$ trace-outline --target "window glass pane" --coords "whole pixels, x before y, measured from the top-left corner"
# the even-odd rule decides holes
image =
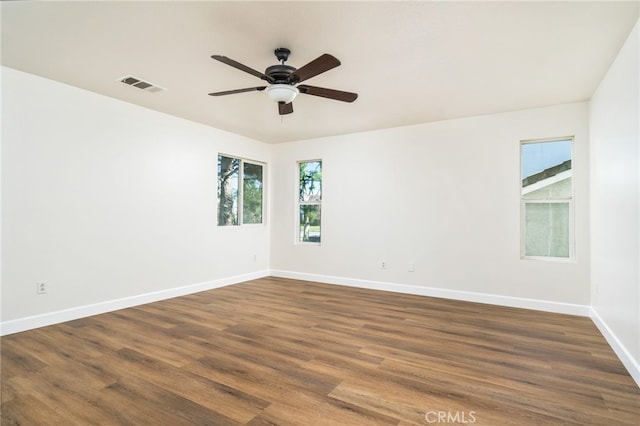
[[[313,161],[311,162],[303,162],[299,163],[299,176],[300,180],[299,189],[299,202],[319,202],[322,198],[322,161]]]
[[[525,203],[525,255],[530,256],[569,257],[570,229],[569,217],[570,213],[569,203]]]
[[[321,242],[320,233],[320,211],[321,213],[320,205],[315,204],[313,205],[300,205],[300,218],[299,241],[306,242]]]
[[[532,143],[523,143],[521,147],[522,193],[523,198],[530,199],[568,198],[572,196],[572,177],[571,140],[561,140],[557,141]]]
[[[238,225],[238,201],[239,159],[218,155],[218,226]]]
[[[243,223],[250,224],[262,223],[263,182],[263,166],[249,163],[243,163]]]

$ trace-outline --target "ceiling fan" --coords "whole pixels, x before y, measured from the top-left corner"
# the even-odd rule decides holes
[[[347,102],[352,102],[356,100],[358,95],[354,93],[320,87],[298,84],[304,81],[327,71],[340,65],[340,60],[329,54],[324,54],[298,69],[285,64],[291,52],[286,48],[276,48],[274,53],[280,63],[267,67],[264,74],[225,56],[213,55],[212,58],[216,60],[257,77],[268,82],[270,86],[261,86],[210,93],[209,96],[220,96],[246,92],[267,90],[269,97],[278,104],[279,115],[289,114],[293,112],[292,102],[299,93],[322,97]]]

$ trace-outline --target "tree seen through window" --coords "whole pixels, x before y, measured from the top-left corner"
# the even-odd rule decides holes
[[[299,209],[299,218],[298,241],[303,242],[314,242],[319,243],[321,240],[321,213],[322,191],[322,161],[307,161],[299,163],[299,195],[298,199]]]
[[[242,159],[218,155],[218,191],[217,195],[218,207],[218,226],[231,226],[245,224],[256,224],[263,223],[263,166],[259,164],[248,162]]]

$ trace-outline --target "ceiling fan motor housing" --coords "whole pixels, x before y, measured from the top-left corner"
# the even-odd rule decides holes
[[[266,68],[265,73],[268,76],[274,79],[276,84],[282,83],[287,84],[291,84],[293,83],[288,81],[288,77],[297,69],[291,66],[282,64],[277,65],[273,65]]]
[[[289,49],[280,47],[275,49],[274,53],[280,64],[274,65],[269,67],[265,70],[265,74],[273,79],[275,84],[295,84],[295,81],[290,81],[289,77],[292,73],[296,71],[296,67],[289,66],[284,64],[288,59],[291,52]]]

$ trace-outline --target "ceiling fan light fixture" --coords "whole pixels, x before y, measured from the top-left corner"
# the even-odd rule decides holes
[[[296,87],[289,84],[274,84],[266,88],[270,99],[278,103],[282,102],[286,104],[292,102],[295,98],[299,92],[299,91]]]

